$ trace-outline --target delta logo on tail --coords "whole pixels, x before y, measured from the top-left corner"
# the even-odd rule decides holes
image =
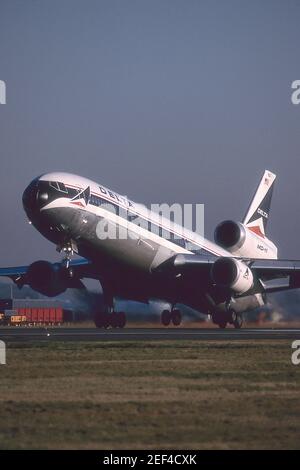
[[[253,198],[251,202],[243,222],[247,228],[253,232],[260,237],[265,238],[267,224],[270,210],[273,191],[274,182],[277,176],[268,170],[266,170],[260,182]]]

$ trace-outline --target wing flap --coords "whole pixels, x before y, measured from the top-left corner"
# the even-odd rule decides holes
[[[205,256],[190,254],[178,254],[170,258],[162,263],[153,270],[154,273],[164,273],[175,274],[187,272],[197,272],[207,270],[209,270],[217,258],[212,256]]]
[[[252,260],[249,265],[254,272],[263,280],[267,280],[275,278],[281,278],[293,275],[300,273],[300,260],[263,260]]]

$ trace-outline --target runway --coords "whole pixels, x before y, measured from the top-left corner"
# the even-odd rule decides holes
[[[197,340],[201,341],[214,340],[256,340],[260,339],[269,340],[288,339],[292,340],[296,339],[300,339],[300,328],[246,328],[238,330],[230,328],[226,329],[180,328],[136,328],[114,329],[79,328],[53,327],[47,328],[5,327],[0,329],[0,340],[9,342],[16,341],[22,342],[27,341],[120,341],[155,340]]]

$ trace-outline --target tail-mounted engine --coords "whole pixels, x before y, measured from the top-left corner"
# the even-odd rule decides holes
[[[272,242],[261,233],[257,233],[254,228],[246,227],[243,223],[227,220],[222,222],[216,227],[214,235],[215,241],[218,245],[224,248],[235,256],[238,256],[248,258],[254,258],[277,259],[277,248]]]

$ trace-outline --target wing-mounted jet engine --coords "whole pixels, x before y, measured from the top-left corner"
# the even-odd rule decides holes
[[[67,269],[62,263],[52,263],[44,260],[40,260],[31,264],[26,271],[19,276],[10,276],[21,289],[23,285],[27,284],[29,287],[43,295],[50,297],[56,296],[64,292],[69,288],[77,288],[81,289],[85,287],[78,277],[72,275],[72,269]]]

